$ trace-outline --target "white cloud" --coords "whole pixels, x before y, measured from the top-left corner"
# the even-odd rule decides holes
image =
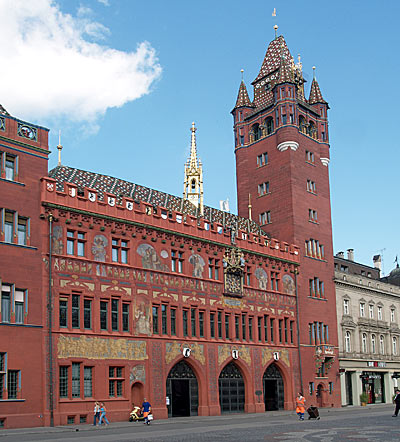
[[[148,42],[139,43],[133,52],[124,52],[101,45],[97,41],[106,37],[109,31],[105,26],[90,19],[90,10],[81,9],[76,17],[62,12],[53,0],[0,0],[0,40],[4,43],[0,52],[1,80],[0,85],[0,102],[11,114],[21,118],[34,118],[34,122],[42,119],[66,117],[72,120],[93,122],[111,107],[118,107],[149,93],[151,86],[161,75],[161,69],[154,50]]]
[[[99,0],[97,1],[105,6],[109,6],[109,0]]]

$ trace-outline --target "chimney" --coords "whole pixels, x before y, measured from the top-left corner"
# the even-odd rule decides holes
[[[375,255],[374,257],[373,255],[373,260],[374,268],[378,269],[380,273],[382,270],[382,260],[381,255]]]
[[[337,252],[336,256],[339,258],[345,259],[344,258],[344,252],[340,251],[341,252]]]
[[[347,259],[350,261],[354,261],[354,249],[348,249],[347,252]]]

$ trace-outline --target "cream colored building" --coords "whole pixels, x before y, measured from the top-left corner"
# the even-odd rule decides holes
[[[400,312],[400,286],[382,282],[379,278],[379,269],[355,263],[353,259],[353,251],[349,250],[346,260],[342,252],[335,256],[335,279],[337,307],[339,350],[339,357],[342,401],[342,405],[360,405],[360,393],[366,392],[368,396],[368,403],[392,403],[392,398],[400,376],[400,330],[399,326]]]

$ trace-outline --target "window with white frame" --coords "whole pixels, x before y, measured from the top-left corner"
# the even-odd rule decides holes
[[[351,352],[351,333],[350,331],[346,331],[345,336],[345,351],[347,352]]]
[[[362,335],[361,345],[362,343],[362,352],[365,353],[367,352],[367,335],[368,334],[364,333]]]
[[[343,313],[344,315],[348,315],[350,314],[349,301],[348,299],[344,299],[343,302]]]
[[[377,308],[377,312],[378,320],[382,320],[383,319],[383,315],[382,306],[378,306]]]
[[[390,313],[390,320],[391,322],[395,322],[395,309],[393,308],[391,308]]]
[[[392,353],[393,355],[397,355],[397,337],[393,337],[392,340]]]
[[[376,352],[376,338],[375,334],[372,334],[371,337],[371,353],[375,354]]]
[[[380,354],[383,355],[385,354],[385,340],[383,335],[380,335],[379,342],[380,350]]]
[[[369,306],[369,318],[372,319],[374,318],[374,307],[371,303]]]
[[[361,302],[360,305],[360,317],[365,317],[365,303]]]

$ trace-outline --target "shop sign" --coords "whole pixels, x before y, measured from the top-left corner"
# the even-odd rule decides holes
[[[374,367],[385,368],[386,366],[386,362],[382,361],[368,361],[367,364],[368,367]]]

